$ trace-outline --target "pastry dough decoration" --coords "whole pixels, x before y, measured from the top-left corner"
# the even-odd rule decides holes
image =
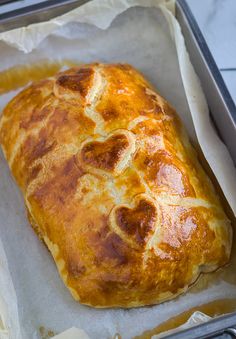
[[[143,194],[134,196],[133,206],[123,205],[119,205],[114,208],[111,212],[110,217],[110,223],[111,227],[123,240],[128,242],[132,247],[137,248],[146,244],[154,232],[157,226],[158,216],[157,207],[155,202],[150,200],[150,198]]]
[[[109,172],[113,172],[114,175],[118,175],[131,161],[132,154],[135,152],[135,139],[131,132],[119,130],[111,134],[104,141],[104,138],[101,138],[94,141],[85,142],[81,150],[81,161],[86,164],[92,167]]]
[[[158,303],[183,293],[198,277],[201,272],[210,272],[226,264],[229,259],[232,240],[231,226],[213,186],[200,164],[196,154],[175,111],[132,66],[117,64],[113,65],[94,63],[72,68],[49,79],[33,83],[12,99],[4,110],[0,124],[0,139],[3,151],[15,178],[23,193],[30,221],[35,231],[51,251],[63,281],[74,297],[82,303],[96,307],[134,307]]]

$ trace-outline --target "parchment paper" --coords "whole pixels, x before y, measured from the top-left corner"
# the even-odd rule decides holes
[[[190,63],[178,23],[174,17],[173,1],[149,0],[95,0],[47,23],[42,23],[0,34],[0,69],[2,70],[17,64],[29,64],[46,58],[57,59],[70,59],[82,62],[98,61],[107,62],[127,62],[141,70],[167,100],[174,106],[184,122],[192,138],[198,141],[210,166],[215,174],[232,209],[236,212],[236,172],[227,150],[217,136],[210,122],[206,102],[198,80]],[[236,298],[236,290],[229,268],[215,276],[215,280],[207,282],[205,277],[200,280],[200,287],[194,289],[174,300],[157,306],[127,310],[119,309],[102,310],[89,308],[74,301],[60,279],[52,259],[44,245],[40,242],[27,221],[23,199],[9,172],[6,162],[1,152],[0,157],[1,178],[0,186],[0,313],[6,332],[0,332],[0,339],[7,337],[7,333],[11,339],[33,339],[40,338],[49,330],[56,334],[73,326],[85,330],[90,338],[111,338],[117,331],[125,339],[131,338],[190,308],[213,300],[225,298]],[[17,92],[11,92],[0,97],[0,111],[6,103]]]

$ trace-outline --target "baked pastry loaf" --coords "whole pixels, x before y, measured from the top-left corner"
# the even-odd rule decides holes
[[[43,239],[51,252],[64,282],[74,297],[82,303],[98,307],[132,307],[158,303],[171,298],[185,291],[197,278],[201,272],[210,272],[227,263],[230,255],[232,234],[230,223],[225,214],[212,184],[199,163],[195,152],[174,110],[135,69],[128,65],[118,64],[88,64],[59,73],[55,77],[34,83],[13,98],[4,110],[1,122],[0,137],[3,150],[12,172],[23,193],[30,221],[37,234]]]

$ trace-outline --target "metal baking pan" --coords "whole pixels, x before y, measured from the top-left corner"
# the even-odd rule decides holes
[[[211,54],[196,22],[185,0],[176,0],[176,16],[181,27],[184,36],[187,49],[192,63],[197,74],[200,79],[209,107],[212,120],[222,140],[225,144],[236,166],[236,107],[226,87],[221,75]],[[26,26],[32,23],[45,21],[71,10],[90,0],[49,0],[44,2],[19,9],[6,13],[0,15],[0,32],[10,30],[19,27]],[[223,316],[217,317],[208,322],[180,332],[165,337],[167,338],[183,339],[204,338],[229,338],[236,337],[236,312]]]
[[[225,84],[200,30],[185,0],[177,0],[176,15],[181,27],[185,40],[186,46],[190,56],[190,58],[195,70],[199,77],[210,109],[211,115],[220,136],[227,147],[236,166],[236,107]]]

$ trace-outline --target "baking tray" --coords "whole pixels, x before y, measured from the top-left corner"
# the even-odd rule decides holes
[[[211,54],[196,22],[185,0],[176,0],[176,16],[181,27],[182,31],[190,58],[195,70],[199,77],[209,106],[211,117],[220,137],[225,144],[235,164],[236,164],[236,107],[226,87],[221,75]],[[19,9],[6,13],[0,14],[0,32],[1,32],[28,25],[32,23],[45,21],[62,14],[84,4],[87,0],[49,0],[44,2]],[[185,339],[202,338],[229,338],[236,337],[236,312],[223,316],[217,317],[208,322],[180,332],[164,337],[167,338]]]

